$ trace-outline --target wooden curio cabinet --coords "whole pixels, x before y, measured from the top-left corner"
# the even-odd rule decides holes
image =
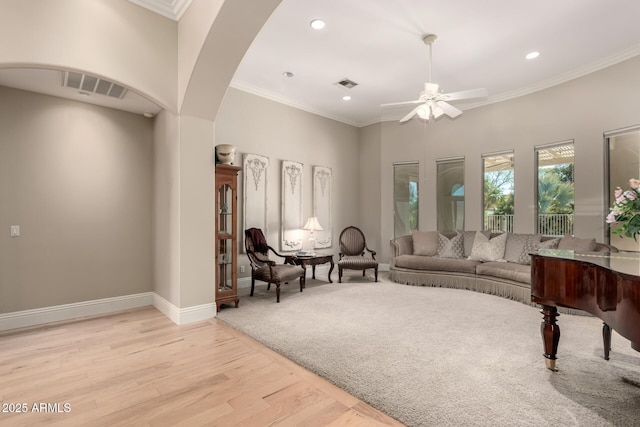
[[[216,264],[217,268],[216,275],[216,287],[215,296],[217,312],[222,304],[229,304],[234,303],[237,308],[240,300],[237,295],[237,255],[238,251],[237,226],[237,175],[241,167],[222,164],[217,164],[215,174],[215,212]]]

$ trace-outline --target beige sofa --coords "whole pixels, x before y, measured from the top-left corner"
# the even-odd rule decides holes
[[[496,233],[468,231],[451,234],[443,234],[433,231],[414,231],[412,235],[404,236],[391,240],[390,279],[398,283],[413,285],[444,287],[464,289],[501,296],[532,305],[530,295],[531,276],[530,253],[542,247],[591,252],[618,252],[615,247],[597,242],[593,239],[582,239],[570,236],[559,237],[555,238],[532,234]]]

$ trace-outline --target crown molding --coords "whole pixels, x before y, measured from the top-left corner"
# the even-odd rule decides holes
[[[190,5],[193,0],[129,0],[130,2],[175,21],[179,21],[179,20]]]
[[[587,65],[553,77],[535,83],[518,89],[491,96],[490,95],[486,100],[470,103],[455,105],[462,110],[475,108],[516,98],[523,96],[556,86],[601,70],[640,55],[640,44],[616,53]]]
[[[230,87],[264,98],[301,110],[317,115],[353,126],[358,127],[362,127],[361,123],[354,122],[344,118],[335,116],[314,108],[310,106],[293,100],[246,83],[240,81],[235,79],[230,82]]]
[[[485,100],[469,103],[456,104],[456,107],[463,111],[513,99],[553,87],[595,72],[640,55],[640,44],[601,59],[590,64],[518,89],[491,96]],[[233,80],[230,86],[240,90],[296,108],[324,117],[358,127],[363,127],[380,122],[400,120],[405,114],[399,114],[390,113],[383,115],[377,120],[372,120],[364,123],[356,122],[341,117],[337,117],[292,100],[239,81]]]

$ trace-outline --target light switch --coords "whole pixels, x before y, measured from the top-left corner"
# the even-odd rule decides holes
[[[16,237],[20,236],[20,226],[18,225],[14,225],[10,226],[10,233],[11,237]]]

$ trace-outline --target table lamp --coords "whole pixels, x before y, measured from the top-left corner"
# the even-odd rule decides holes
[[[319,231],[323,230],[322,226],[320,225],[317,217],[313,216],[308,218],[302,230],[310,231],[309,241],[311,245],[311,249],[312,253],[315,248],[315,234],[314,236],[315,231]]]

